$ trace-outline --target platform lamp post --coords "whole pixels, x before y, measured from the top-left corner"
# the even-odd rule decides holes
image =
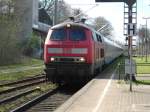
[[[148,49],[148,44],[147,46],[148,41],[147,37],[148,39],[147,35],[148,37],[147,32],[147,20],[150,19],[150,17],[144,17],[142,18],[146,20],[146,26],[145,35],[145,39],[146,45],[145,43],[146,47],[146,56],[145,61],[147,62]]]

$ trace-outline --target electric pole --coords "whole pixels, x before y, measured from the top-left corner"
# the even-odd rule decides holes
[[[142,18],[146,20],[146,24],[145,35],[145,44],[146,42],[145,46],[146,50],[145,48],[146,52],[145,50],[146,53],[146,56],[145,61],[147,62],[148,49],[148,39],[147,35],[148,37],[147,32],[147,20],[150,19],[150,17],[144,17]]]
[[[53,25],[56,25],[57,23],[57,10],[58,0],[55,0],[54,5],[54,14],[53,21]]]

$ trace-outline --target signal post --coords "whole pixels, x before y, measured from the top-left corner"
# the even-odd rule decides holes
[[[124,15],[127,14],[128,16],[129,17],[124,17],[124,21],[126,20],[128,20],[128,23],[126,23],[124,22],[124,30],[126,30],[126,34],[125,34],[128,38],[128,45],[129,57],[130,71],[130,91],[132,91],[132,74],[133,76],[132,71],[132,39],[134,35],[136,35],[135,31],[136,29],[136,23],[134,23],[134,25],[132,20],[135,18],[136,21],[136,15],[133,19],[133,14],[136,14],[136,10],[134,13],[132,10],[133,6],[136,2],[136,0],[94,0],[97,2],[123,2],[127,4],[127,7],[123,7],[125,8],[123,9],[128,8],[128,9],[127,13],[125,10]]]

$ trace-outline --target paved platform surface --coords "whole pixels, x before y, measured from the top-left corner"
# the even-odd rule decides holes
[[[58,108],[55,112],[150,112],[150,86],[146,85],[139,85],[133,84],[133,90],[131,93],[129,90],[129,84],[127,84],[123,81],[120,82],[122,83],[118,83],[117,76],[114,71],[110,70],[110,71],[105,70],[107,71],[100,75],[96,78],[91,81],[84,87],[78,92],[74,95],[64,104]]]

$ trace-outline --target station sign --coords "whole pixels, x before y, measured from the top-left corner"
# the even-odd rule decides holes
[[[136,36],[137,35],[136,28],[136,24],[134,23],[129,23],[128,26],[128,36]]]

